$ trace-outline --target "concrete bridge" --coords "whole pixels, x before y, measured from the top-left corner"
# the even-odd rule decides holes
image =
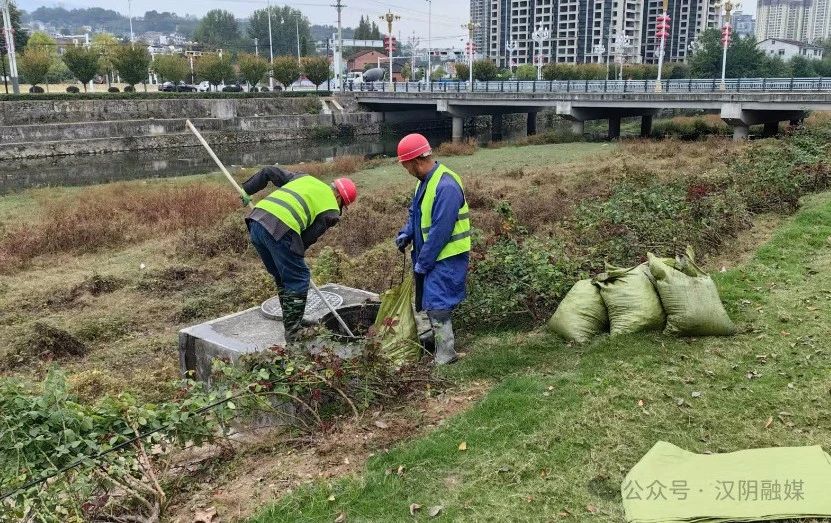
[[[453,139],[461,139],[464,118],[482,115],[492,115],[494,132],[501,132],[502,114],[528,113],[528,134],[536,133],[536,114],[543,109],[554,108],[557,114],[572,122],[572,131],[583,134],[584,122],[592,120],[608,120],[609,138],[619,138],[621,117],[641,117],[641,136],[650,135],[654,115],[661,109],[682,109],[701,110],[716,113],[732,128],[734,139],[747,138],[749,126],[763,124],[765,135],[775,135],[782,120],[797,124],[811,111],[831,111],[831,78],[805,79],[752,79],[728,80],[722,88],[719,80],[669,80],[657,85],[655,81],[597,81],[475,82],[473,88],[465,82],[435,83],[428,87],[419,83],[410,83],[363,85],[354,95],[358,103],[366,110],[383,113],[385,121],[396,122],[442,118],[453,118]]]

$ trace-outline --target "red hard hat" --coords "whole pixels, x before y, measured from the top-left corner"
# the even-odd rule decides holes
[[[427,139],[422,134],[414,133],[406,136],[399,142],[397,150],[398,160],[401,162],[405,162],[432,152],[431,147]]]
[[[357,190],[356,186],[352,180],[348,178],[338,178],[333,183],[334,187],[341,198],[344,206],[347,206],[353,203],[357,198]]]

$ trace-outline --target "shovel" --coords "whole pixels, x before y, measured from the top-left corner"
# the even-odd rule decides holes
[[[186,124],[206,150],[227,179],[241,196],[246,196],[245,192],[228,171],[207,142],[198,130],[188,118]],[[310,286],[320,299],[327,307],[337,320],[342,329],[351,337],[354,338],[354,335],[342,318],[333,307],[325,298],[314,282],[310,278]],[[249,208],[254,208],[254,204],[251,202],[248,203]]]

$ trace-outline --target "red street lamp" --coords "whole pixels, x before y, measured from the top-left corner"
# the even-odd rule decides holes
[[[657,17],[656,30],[656,37],[659,38],[659,55],[657,79],[655,87],[655,92],[661,92],[662,88],[661,82],[666,40],[670,33],[670,18],[667,13],[667,1],[665,0],[664,3],[664,10],[663,14]]]

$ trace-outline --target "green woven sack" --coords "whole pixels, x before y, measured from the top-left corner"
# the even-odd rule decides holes
[[[736,328],[723,306],[716,285],[710,277],[695,264],[693,251],[688,247],[686,256],[678,257],[675,263],[668,263],[648,253],[650,271],[655,279],[655,284],[667,317],[665,333],[680,336],[727,336],[735,334]]]
[[[581,343],[587,343],[593,337],[608,330],[608,317],[605,305],[600,295],[600,291],[589,279],[577,281],[561,302],[554,314],[547,323],[548,330],[566,339]]]
[[[600,274],[594,278],[595,284],[599,286],[601,296],[606,306],[608,314],[611,334],[615,335],[663,329],[665,322],[665,315],[659,298],[652,281],[647,264],[642,264],[634,268],[624,269],[611,266],[607,266],[607,272]]]
[[[421,355],[421,348],[418,339],[415,315],[413,308],[414,286],[412,273],[401,284],[390,289],[382,294],[380,308],[373,329],[376,336],[381,340],[381,353],[385,356],[397,367],[410,363],[416,363]]]

